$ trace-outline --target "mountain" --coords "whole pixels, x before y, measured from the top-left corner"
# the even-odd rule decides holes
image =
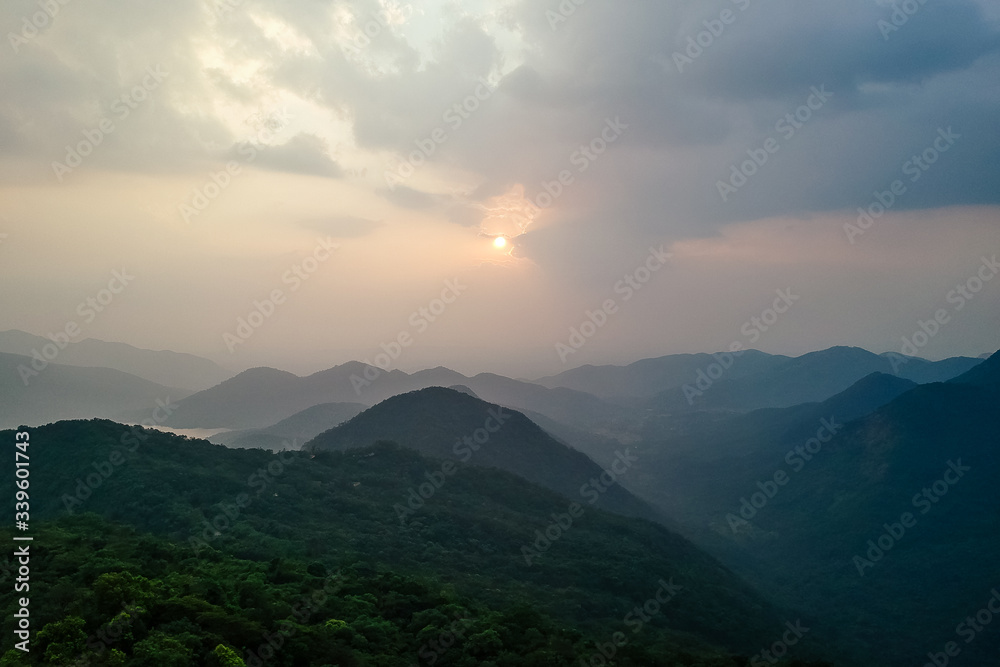
[[[820,414],[835,415],[844,422],[869,414],[919,385],[914,381],[888,374],[875,372],[859,380],[842,392],[822,402],[816,411]]]
[[[640,399],[649,399],[662,392],[680,387],[694,380],[699,370],[706,368],[717,361],[715,355],[703,353],[699,354],[680,354],[641,360],[625,366],[597,366],[587,365],[565,371],[557,375],[540,378],[534,383],[551,388],[563,387],[591,394],[605,400],[634,402]],[[754,350],[747,350],[740,356],[740,363],[731,368],[731,377],[740,377],[760,373],[778,365],[790,357],[772,355]]]
[[[846,390],[820,403],[808,403],[787,408],[772,408],[734,414],[712,420],[693,420],[672,431],[662,427],[650,429],[645,440],[635,445],[645,464],[638,475],[623,482],[630,490],[665,510],[667,514],[694,528],[695,534],[716,519],[718,514],[729,510],[729,498],[720,489],[741,489],[771,476],[784,454],[814,437],[825,422],[838,426],[871,413],[919,385],[908,380],[874,372]]]
[[[965,373],[951,380],[953,383],[977,385],[984,387],[995,387],[1000,384],[1000,351],[987,358],[987,359],[979,365]]]
[[[192,392],[208,388],[228,379],[233,374],[210,360],[188,354],[166,351],[154,351],[137,348],[123,343],[107,342],[94,339],[86,339],[70,343],[53,360],[60,365],[87,367],[103,367],[118,370],[164,386],[175,387]],[[0,352],[24,356],[32,356],[32,350],[42,354],[43,348],[55,345],[47,338],[16,330],[0,332]]]
[[[403,665],[428,663],[572,666],[613,651],[620,665],[681,664],[721,667],[747,664],[747,657],[772,644],[792,627],[813,628],[812,619],[775,606],[696,546],[656,524],[587,508],[570,519],[566,499],[505,472],[468,465],[458,470],[403,524],[393,509],[443,463],[388,443],[343,453],[269,452],[230,449],[161,432],[90,419],[31,429],[32,481],[33,562],[32,619],[41,646],[18,664],[59,664],[94,648],[84,643],[128,605],[128,633],[114,633],[119,664],[238,665],[220,660],[222,655],[275,657],[275,664]],[[795,634],[795,656],[804,658],[826,649],[822,627]],[[0,599],[5,612],[18,609],[9,586]],[[13,477],[13,457],[7,457],[3,474]],[[432,647],[457,645],[446,657]],[[607,643],[621,631],[627,642]],[[14,433],[7,430],[0,439],[14,443]],[[464,619],[459,634],[453,619]]]
[[[298,449],[306,442],[362,412],[367,406],[357,403],[327,403],[313,406],[291,416],[271,426],[257,430],[228,431],[207,438],[213,443],[240,448],[259,448],[273,450]]]
[[[944,382],[964,373],[979,365],[983,358],[961,357],[954,357],[935,362],[915,357],[908,357],[894,353],[885,353],[880,356],[888,360],[892,366],[892,372],[904,378],[909,379],[920,384],[926,384],[934,382]]]
[[[919,665],[948,642],[958,639],[964,663],[987,664],[1000,652],[1000,639],[975,634],[976,644],[966,645],[967,636],[955,626],[984,606],[997,583],[995,563],[1000,556],[1000,540],[994,527],[1000,514],[1000,453],[995,444],[1000,426],[1000,356],[995,356],[951,382],[911,386],[896,376],[871,375],[825,403],[764,410],[718,420],[673,437],[636,445],[645,466],[625,482],[631,490],[679,519],[689,537],[780,600],[823,617],[823,623],[853,635],[856,653],[868,657],[866,664]]]
[[[116,370],[104,368],[84,368],[50,363],[36,371],[31,358],[0,353],[0,427],[9,428],[24,424],[38,425],[64,419],[99,417],[116,417],[127,413],[138,421],[163,421],[168,415],[164,408],[187,395],[185,391],[160,385]]]
[[[648,403],[651,408],[662,411],[673,412],[703,409],[749,411],[754,409],[787,407],[808,402],[820,402],[843,391],[862,378],[876,372],[898,376],[918,383],[940,381],[951,378],[981,363],[977,359],[958,358],[934,362],[919,359],[876,355],[860,348],[836,347],[782,360],[759,372],[741,376],[724,370],[714,373],[718,378],[713,380],[709,368],[700,369],[699,375],[688,378],[686,386],[661,392]],[[732,360],[732,370],[739,368],[743,357]]]
[[[392,397],[343,424],[316,437],[304,447],[310,451],[340,451],[369,446],[378,441],[393,441],[433,458],[454,460],[462,464],[503,469],[577,501],[584,501],[623,514],[656,520],[660,518],[649,506],[634,497],[614,482],[620,477],[626,477],[637,461],[626,447],[619,451],[611,475],[583,454],[557,441],[522,414],[450,389],[433,387]]]
[[[269,368],[254,368],[245,371],[209,389],[197,393],[180,402],[178,408],[165,425],[177,428],[210,428],[255,429],[264,428],[305,409],[324,402],[334,402],[321,397],[303,396],[300,378],[294,374]]]
[[[839,392],[857,380],[874,372],[892,374],[920,383],[945,381],[975,367],[981,360],[967,357],[957,357],[937,362],[890,353],[878,355],[856,348],[836,347],[795,358],[746,350],[734,360],[727,353],[671,355],[638,361],[626,366],[582,366],[559,374],[538,379],[534,383],[551,388],[563,387],[591,394],[604,400],[620,404],[630,404],[651,399],[651,407],[679,411],[703,407],[746,410],[764,407],[782,407],[802,402],[823,400]],[[690,404],[683,389],[685,385],[701,390],[705,394]],[[817,386],[800,400],[798,392],[810,384],[810,377],[819,378]],[[767,396],[755,397],[761,386],[771,387]],[[715,378],[709,376],[717,373],[713,365],[724,367],[724,373]]]
[[[205,428],[258,429],[266,427],[305,409],[323,403],[358,403],[372,405],[392,396],[433,386],[463,386],[485,400],[516,409],[535,411],[559,422],[576,424],[588,429],[618,432],[634,426],[627,409],[604,402],[594,396],[566,389],[552,389],[491,374],[481,374],[471,378],[445,368],[428,369],[411,375],[397,370],[381,372],[371,380],[373,369],[358,362],[352,362],[304,377],[268,368],[250,369],[212,388],[195,394],[180,403],[167,425],[177,428]]]

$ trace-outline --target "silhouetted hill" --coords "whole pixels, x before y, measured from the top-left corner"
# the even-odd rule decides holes
[[[633,401],[651,398],[660,393],[693,381],[699,369],[704,369],[717,360],[711,353],[669,355],[657,358],[641,360],[625,366],[604,365],[600,366],[586,365],[563,372],[557,375],[540,378],[535,383],[551,388],[564,387],[591,394],[606,400],[621,401]],[[789,357],[768,354],[754,350],[747,350],[741,355],[740,362],[731,369],[731,377],[737,378],[762,372],[778,365]]]
[[[454,460],[462,464],[499,468],[562,494],[572,500],[589,504],[594,500],[598,506],[623,514],[651,519],[661,518],[651,508],[616,484],[601,483],[602,469],[584,454],[557,441],[521,413],[498,406],[450,389],[435,387],[392,397],[338,427],[319,435],[305,446],[310,451],[345,450],[368,446],[378,441],[393,441],[433,458]],[[639,464],[631,458],[632,452],[623,448],[615,468],[624,479]]]
[[[411,375],[395,370],[374,375],[372,369],[359,362],[352,362],[304,377],[271,369],[252,369],[183,401],[167,425],[178,428],[260,429],[313,406],[324,403],[358,403],[372,405],[392,396],[433,386],[463,385],[485,400],[516,409],[530,410],[544,414],[554,420],[594,429],[622,429],[630,427],[628,412],[623,408],[606,403],[590,395],[566,389],[551,389],[491,374],[482,374],[470,378],[444,368],[429,369]]]
[[[885,353],[881,356],[889,361],[892,367],[892,373],[920,384],[926,384],[936,382],[944,382],[960,375],[979,365],[983,359],[968,357],[954,357],[935,362],[915,357],[907,357],[894,353]]]
[[[264,428],[309,407],[324,402],[303,395],[299,377],[287,372],[269,368],[254,368],[243,372],[214,387],[195,394],[180,402],[178,408],[167,422],[168,426],[179,428],[226,428],[237,429]]]
[[[731,371],[723,372],[716,381],[703,375],[700,382],[693,375],[686,386],[665,391],[652,399],[649,404],[652,409],[670,412],[711,409],[745,411],[763,408],[778,408],[813,402],[821,402],[847,389],[857,381],[873,373],[894,375],[917,382],[938,381],[949,378],[979,364],[980,360],[960,358],[938,362],[914,359],[902,364],[900,356],[894,363],[892,356],[879,356],[860,348],[848,347],[834,347],[829,349],[783,360],[759,372],[739,377],[732,372],[741,364],[742,358],[734,359]],[[709,369],[701,369],[707,376]]]
[[[454,385],[447,388],[463,393],[464,393],[475,398],[479,398],[472,389],[464,385]]]
[[[845,422],[870,413],[908,391],[918,386],[916,382],[885,373],[875,372],[859,380],[847,389],[821,403],[818,410],[820,414],[836,415],[840,419]]]
[[[242,448],[260,448],[273,450],[298,449],[309,440],[355,416],[367,408],[360,403],[328,403],[313,406],[291,416],[271,426],[257,430],[230,431],[221,433],[208,438],[213,443]]]
[[[987,358],[987,359],[979,365],[965,373],[953,379],[954,383],[979,385],[985,387],[995,387],[1000,384],[1000,351]]]
[[[185,391],[160,385],[113,369],[66,366],[50,363],[39,371],[34,370],[32,358],[0,353],[0,427],[9,428],[24,424],[38,425],[64,419],[99,417],[108,418],[128,414],[138,421],[149,420],[160,405],[176,401],[187,395]]]
[[[124,343],[108,342],[90,338],[67,344],[66,348],[61,350],[55,360],[59,365],[112,368],[162,385],[187,390],[188,393],[208,388],[234,375],[212,361],[194,355],[169,351],[155,351],[142,349]],[[40,351],[52,342],[47,338],[16,330],[0,332],[0,352],[30,357],[33,350]]]
[[[856,634],[858,654],[868,656],[872,664],[915,665],[956,637],[955,623],[981,609],[996,584],[996,563],[1000,555],[1000,539],[993,527],[1000,512],[1000,450],[995,446],[1000,419],[995,357],[955,381],[908,387],[901,379],[873,374],[825,403],[759,411],[715,422],[674,439],[644,442],[639,451],[648,464],[629,484],[632,490],[682,519],[693,539],[761,586],[825,618],[824,623]],[[967,648],[961,641],[963,660],[984,665],[1000,650],[1000,639],[983,637]],[[907,511],[917,522],[897,538],[881,537]],[[888,399],[888,403],[851,421],[852,416]],[[880,538],[889,549],[871,548]],[[873,563],[860,567],[855,555]],[[959,462],[969,470],[954,472]]]

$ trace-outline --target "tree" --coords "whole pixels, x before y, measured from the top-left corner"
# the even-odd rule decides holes
[[[212,652],[211,655],[213,662],[209,663],[216,667],[246,667],[246,663],[235,650],[223,644],[218,644]]]
[[[41,646],[45,646],[44,656],[49,665],[66,665],[72,663],[84,650],[87,636],[83,629],[85,625],[85,620],[77,616],[70,616],[59,621],[47,624],[38,634],[38,640]]]

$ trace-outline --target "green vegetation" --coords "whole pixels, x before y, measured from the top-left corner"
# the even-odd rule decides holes
[[[780,637],[786,616],[702,551],[658,525],[590,508],[530,567],[519,551],[567,507],[566,499],[501,471],[465,468],[448,480],[404,527],[392,507],[441,463],[389,444],[349,452],[273,454],[256,450],[229,450],[201,441],[94,420],[59,423],[32,430],[32,621],[38,633],[30,656],[6,654],[1,664],[59,664],[128,665],[255,665],[270,643],[278,645],[267,665],[581,665],[621,631],[629,641],[615,652],[616,665],[743,666],[749,656]],[[655,596],[660,580],[672,580],[683,589],[635,632],[626,621],[631,610]],[[4,611],[3,631],[11,637],[15,596],[8,588],[0,598]],[[807,635],[797,656],[815,651],[818,632]]]

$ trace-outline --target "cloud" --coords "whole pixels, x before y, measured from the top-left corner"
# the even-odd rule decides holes
[[[254,164],[265,169],[276,171],[333,178],[341,177],[343,172],[340,166],[330,158],[325,141],[315,135],[301,133],[296,135],[283,144],[256,148],[256,158]]]

